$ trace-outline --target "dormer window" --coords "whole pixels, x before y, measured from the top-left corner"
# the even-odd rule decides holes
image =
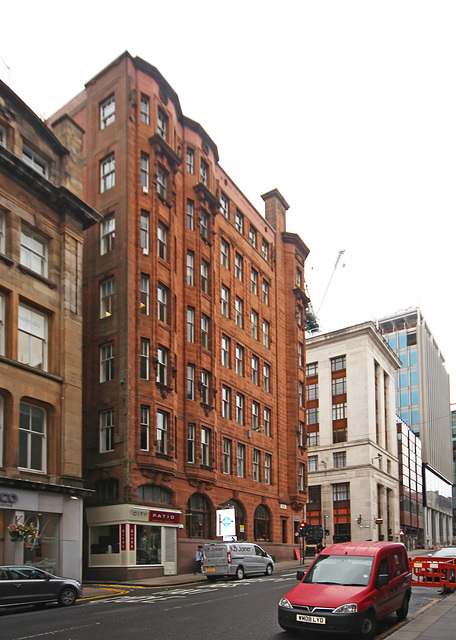
[[[200,176],[201,183],[205,185],[206,186],[208,186],[208,178],[209,168],[207,163],[203,160],[201,161]]]
[[[157,130],[160,136],[165,140],[167,139],[168,123],[168,118],[166,114],[160,109],[158,110],[157,125]]]
[[[23,149],[22,160],[36,171],[41,174],[48,179],[49,173],[49,165],[47,161],[46,161],[35,152],[24,145]]]

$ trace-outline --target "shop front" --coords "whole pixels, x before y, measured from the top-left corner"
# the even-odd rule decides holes
[[[82,578],[82,499],[74,495],[58,493],[56,486],[38,483],[38,488],[26,489],[27,483],[18,481],[16,486],[0,484],[0,564],[26,564],[38,567],[57,575],[62,575],[77,579]]]
[[[177,571],[177,531],[180,526],[181,512],[167,509],[138,507],[124,504],[117,505],[87,508],[86,515],[88,530],[88,565],[87,578],[92,579],[109,579],[124,580],[134,578],[144,578],[163,575],[175,575]]]

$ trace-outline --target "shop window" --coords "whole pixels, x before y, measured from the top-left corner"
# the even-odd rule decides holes
[[[254,518],[254,539],[262,541],[266,541],[270,540],[270,516],[268,511],[266,507],[260,504],[255,511]]]
[[[196,493],[191,496],[187,503],[185,516],[186,520],[186,537],[210,538],[211,530],[211,511],[207,499],[202,494]]]
[[[59,555],[60,543],[60,515],[55,513],[25,511],[24,516],[24,520],[25,524],[34,525],[37,529],[37,538],[27,541],[24,545],[24,563],[29,564],[58,575],[60,571],[60,559]]]
[[[158,526],[140,525],[136,525],[136,564],[139,565],[150,564],[161,564],[162,557],[161,532],[162,528]]]
[[[90,527],[90,550],[91,554],[119,554],[119,525],[104,525],[100,526]]]

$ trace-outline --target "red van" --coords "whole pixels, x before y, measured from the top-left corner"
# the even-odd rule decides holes
[[[326,547],[315,559],[306,572],[298,571],[296,576],[300,583],[280,600],[278,611],[279,625],[286,631],[300,631],[350,634],[364,640],[369,640],[375,637],[377,629],[377,621],[395,612],[399,619],[407,618],[411,589],[411,577],[406,549],[402,543],[362,541],[337,544]]]

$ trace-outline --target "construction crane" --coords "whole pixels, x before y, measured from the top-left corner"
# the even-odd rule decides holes
[[[345,250],[340,250],[328,283],[325,290],[324,294],[319,306],[317,313],[314,312],[311,302],[309,303],[306,314],[306,329],[310,334],[318,332],[320,330],[318,318],[319,314],[335,273],[339,264],[341,258],[345,252]]]

